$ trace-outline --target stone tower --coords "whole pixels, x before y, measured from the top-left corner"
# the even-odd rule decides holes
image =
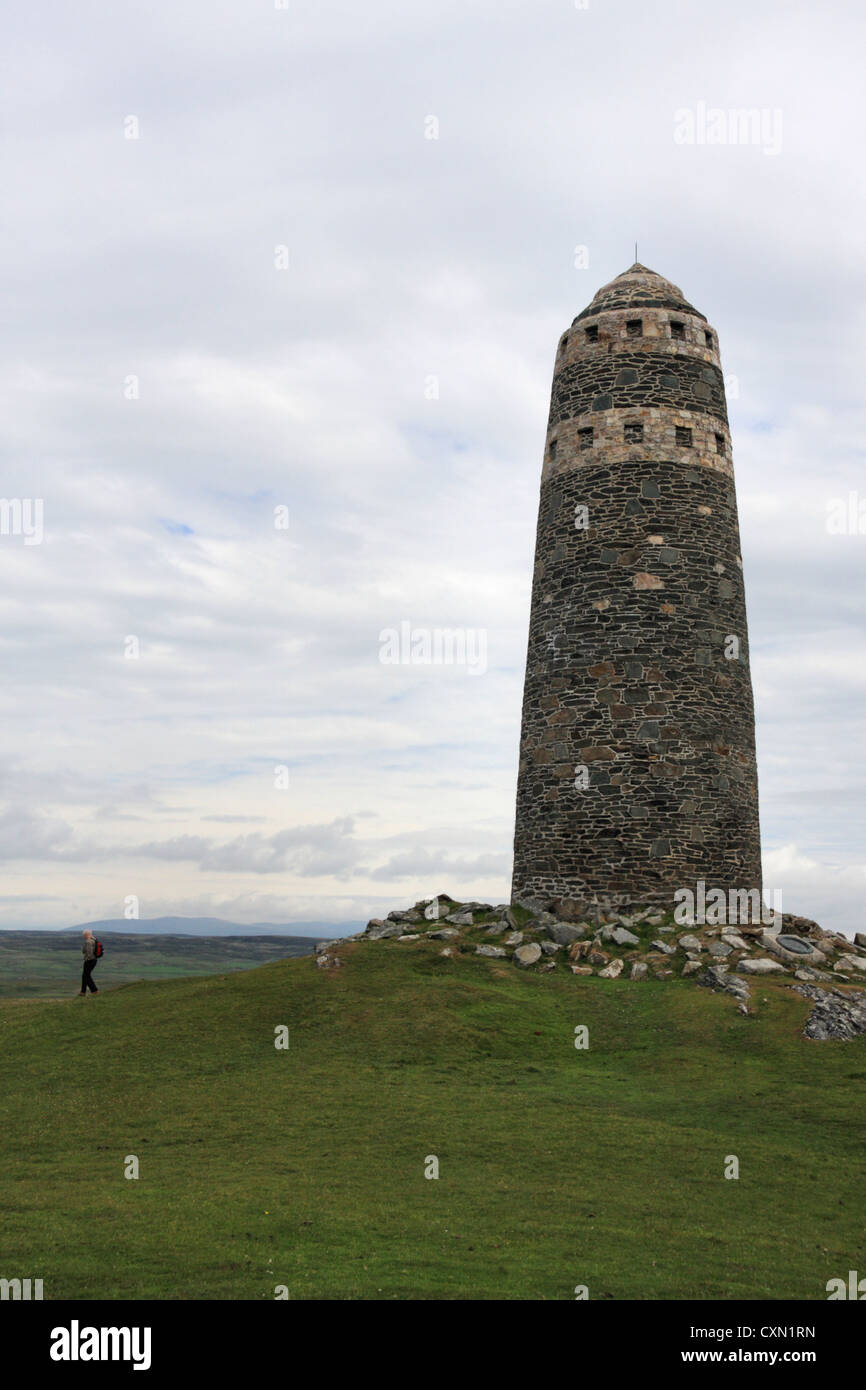
[[[523,708],[512,899],[597,898],[611,903],[670,902],[675,888],[761,889],[761,871],[753,708],[737,510],[723,376],[716,333],[676,286],[638,263],[600,290],[560,339],[556,356],[541,487]]]

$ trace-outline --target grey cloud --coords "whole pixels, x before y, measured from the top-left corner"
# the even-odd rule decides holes
[[[359,849],[353,838],[354,821],[346,816],[324,825],[295,828],[266,837],[259,834],[249,834],[223,845],[213,846],[202,858],[201,867],[215,869],[221,872],[242,871],[265,873],[292,871],[302,877],[332,876],[336,878],[345,877],[357,861]]]
[[[855,750],[862,743],[865,537],[827,538],[821,526],[825,498],[862,486],[862,370],[855,351],[864,302],[860,162],[862,13],[836,13],[832,77],[814,66],[827,41],[827,16],[804,1],[697,11],[689,0],[668,0],[663,17],[632,0],[619,5],[398,3],[269,6],[157,0],[143,12],[86,1],[51,14],[20,6],[5,29],[6,332],[0,354],[3,495],[45,499],[45,543],[29,548],[0,537],[4,576],[1,796],[21,811],[0,823],[0,856],[33,862],[33,885],[79,901],[101,889],[89,865],[134,859],[146,888],[174,902],[243,897],[243,875],[283,875],[306,890],[379,906],[421,889],[428,875],[464,874],[472,895],[507,895],[517,743],[541,454],[555,341],[597,287],[627,266],[637,234],[641,259],[678,283],[719,329],[725,369],[740,381],[731,409],[758,718],[762,815],[768,853],[792,843],[817,866],[797,876],[789,858],[778,870],[818,903],[839,869],[864,862]],[[783,108],[783,153],[676,146],[673,111],[698,102]],[[380,664],[377,633],[408,618],[416,626],[485,628],[489,669],[484,676]],[[347,813],[358,804],[376,811],[381,839],[356,843]],[[222,842],[209,829],[234,822],[260,827]],[[291,768],[285,802],[273,790],[274,765]],[[123,140],[123,118],[139,115],[141,139]],[[289,531],[274,530],[273,507],[289,506]],[[439,116],[440,140],[424,140],[426,114]],[[289,270],[274,269],[274,247],[289,246]],[[575,245],[589,246],[589,270],[574,268]],[[125,636],[139,637],[140,657],[124,658]],[[122,394],[129,374],[139,377],[139,399]],[[181,520],[194,534],[168,532],[162,518]],[[97,815],[112,845],[92,837]],[[821,787],[820,823],[808,790]]]
[[[326,824],[295,827],[267,836],[256,831],[222,843],[197,836],[183,836],[147,843],[126,851],[132,855],[172,862],[190,861],[198,864],[202,870],[214,870],[221,873],[230,872],[275,873],[291,870],[303,877],[325,875],[344,876],[358,859],[359,847],[353,838],[354,820],[344,816]]]
[[[370,878],[377,881],[389,881],[410,878],[437,877],[447,881],[451,879],[463,883],[482,876],[505,877],[510,866],[509,856],[504,853],[485,853],[473,856],[456,856],[440,852],[427,852],[417,849],[409,849],[390,858],[386,863],[371,871]]]

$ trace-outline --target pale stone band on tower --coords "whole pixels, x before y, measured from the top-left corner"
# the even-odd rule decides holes
[[[556,358],[541,488],[522,724],[512,898],[568,897],[617,903],[669,901],[678,887],[761,888],[754,720],[741,555],[725,394],[716,332],[676,286],[638,264],[601,289],[560,340]]]

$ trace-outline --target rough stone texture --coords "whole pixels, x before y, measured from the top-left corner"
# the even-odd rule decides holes
[[[624,345],[618,351],[600,354],[597,349],[560,368],[554,379],[549,422],[551,426],[600,411],[627,409],[632,416],[631,407],[669,407],[674,411],[694,411],[713,415],[720,423],[717,428],[721,431],[727,423],[724,382],[720,368],[691,355],[629,351]],[[664,421],[666,413],[659,412],[659,418]]]
[[[515,901],[514,905],[522,908],[538,917],[543,916],[547,911],[547,903],[528,896]],[[550,919],[555,921],[555,918]]]
[[[454,909],[454,901],[439,895],[425,905],[423,912],[424,918],[428,920],[436,920],[445,916]]]
[[[367,929],[367,935],[369,940],[373,940],[386,939],[400,936],[403,931],[403,927],[395,923],[384,923],[379,919],[372,919]]]
[[[564,923],[554,923],[546,929],[551,940],[560,945],[568,945],[584,936],[584,931],[579,927]]]
[[[566,898],[559,898],[553,902],[552,909],[557,918],[565,922],[581,924],[588,914],[589,908],[585,901]]]
[[[611,938],[616,945],[623,946],[640,944],[640,938],[626,928],[622,927],[617,927],[612,930]]]
[[[746,950],[750,949],[748,944],[739,934],[730,932],[722,932],[721,941],[734,949],[741,950]]]
[[[818,938],[827,935],[814,920],[799,916],[785,913],[781,915],[780,932],[810,938]],[[844,942],[846,938],[841,938]]]
[[[866,996],[861,992],[848,993],[838,990],[829,991],[817,985],[801,984],[793,987],[799,994],[816,1001],[804,1028],[804,1036],[820,1040],[835,1038],[848,1040],[866,1031]]]
[[[624,961],[618,958],[612,961],[604,968],[599,971],[599,978],[617,978],[621,974],[624,967]]]
[[[785,968],[782,963],[768,958],[761,958],[751,959],[745,958],[740,960],[736,968],[741,973],[760,975],[764,974],[783,973]]]
[[[515,965],[525,968],[535,964],[540,960],[542,954],[541,947],[538,943],[528,943],[517,948],[514,952],[512,959]]]
[[[703,949],[702,944],[698,938],[693,935],[687,934],[680,937],[678,941],[679,946],[687,951],[699,951]]]
[[[607,312],[611,310],[629,309],[629,319],[633,310],[658,309],[677,311],[676,317],[681,318],[686,315],[700,321],[695,330],[706,327],[707,320],[685,298],[681,289],[636,262],[627,273],[618,277],[598,291],[590,306],[577,315],[572,326],[580,324],[583,320],[613,324],[611,331],[624,333],[619,316],[608,321]],[[604,345],[604,332],[600,329],[600,346]],[[687,335],[692,331],[693,326],[688,324]]]
[[[727,973],[727,967],[723,965],[709,966],[698,978],[697,983],[705,986],[714,990],[722,990],[729,993],[745,1004],[750,999],[750,989],[747,982]]]
[[[670,902],[674,889],[704,880],[707,890],[761,888],[754,720],[736,503],[717,337],[675,286],[637,265],[599,292],[562,341],[555,369],[539,513],[522,725],[512,898],[570,903],[560,917],[585,917],[594,897],[615,904]],[[740,641],[737,660],[724,655],[730,635]],[[588,787],[575,786],[576,768],[588,769]],[[671,338],[671,320],[684,324],[684,340]],[[626,325],[640,317],[643,336],[634,338]],[[583,506],[589,510],[586,530],[574,524]]]

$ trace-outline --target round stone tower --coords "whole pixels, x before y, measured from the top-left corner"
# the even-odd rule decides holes
[[[675,285],[637,263],[598,292],[558,343],[542,477],[523,709],[512,899],[595,898],[617,904],[670,901],[676,888],[761,889],[761,871],[753,708],[737,510],[723,377],[716,332]]]

